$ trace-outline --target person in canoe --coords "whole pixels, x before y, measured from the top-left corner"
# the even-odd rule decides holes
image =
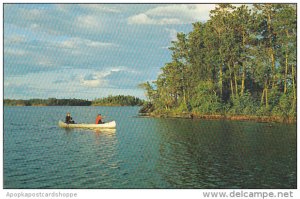
[[[98,124],[103,124],[104,122],[102,120],[103,118],[101,114],[98,114],[96,118],[96,119],[95,123]]]
[[[65,123],[70,124],[74,124],[75,123],[70,115],[69,111],[66,116]]]

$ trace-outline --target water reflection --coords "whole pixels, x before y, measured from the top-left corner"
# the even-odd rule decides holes
[[[80,171],[75,176],[69,178],[75,178],[73,183],[60,187],[61,188],[84,187],[88,186],[90,188],[103,188],[107,187],[108,188],[113,186],[111,176],[109,176],[114,170],[118,170],[120,166],[120,160],[116,159],[117,150],[117,146],[118,142],[116,134],[116,129],[69,129],[65,129],[65,133],[68,137],[68,143],[65,148],[68,148],[68,154],[73,157],[72,164],[72,169]]]
[[[71,138],[75,136],[70,134],[73,134],[71,133],[86,134],[93,134],[95,139],[94,139],[97,145],[100,144],[101,140],[102,139],[106,140],[110,139],[112,143],[111,143],[109,144],[115,144],[113,145],[117,144],[112,142],[115,142],[116,140],[116,129],[78,129],[70,128],[66,128],[62,130],[66,131],[65,132],[65,135]],[[86,135],[89,137],[90,137],[90,135]]]
[[[164,119],[158,121],[158,128],[161,129],[161,140],[159,149],[160,155],[157,171],[162,175],[172,188],[287,188],[296,187],[296,178],[293,171],[296,171],[296,162],[290,159],[296,159],[296,142],[293,136],[282,136],[282,139],[278,139],[278,134],[275,130],[287,130],[280,128],[278,129],[268,128],[267,124],[225,121],[199,121],[171,119]],[[292,142],[292,145],[286,144]],[[292,164],[286,164],[287,161]]]
[[[104,143],[102,144],[107,144],[114,147],[115,148],[117,144],[116,129],[103,129],[101,130],[97,129],[93,129],[95,130],[90,130],[94,132],[95,138],[95,143],[98,145]]]
[[[216,121],[170,119],[148,118],[136,118],[131,116],[137,114],[139,107],[27,107],[9,108],[5,107],[4,128],[4,188],[11,188],[236,188],[296,188],[297,159],[296,154],[296,125],[272,124],[271,128],[267,124],[251,122]],[[57,126],[57,119],[69,111],[73,114],[76,120],[88,123],[95,122],[93,112],[106,112],[114,118],[118,124],[118,128],[114,130],[62,129]],[[15,125],[15,121],[21,121],[21,125]]]
[[[93,129],[95,130],[91,130],[93,131],[97,134],[104,134],[108,136],[115,136],[116,134],[116,129]]]
[[[69,128],[65,128],[62,130],[64,130],[66,134],[76,132],[87,132],[85,133],[93,132],[97,134],[105,134],[109,136],[115,136],[116,132],[116,129],[99,129],[87,128],[83,129]]]

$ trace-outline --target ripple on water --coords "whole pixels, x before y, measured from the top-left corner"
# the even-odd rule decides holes
[[[217,121],[167,119],[127,117],[138,113],[138,107],[27,107],[9,108],[5,107],[4,128],[4,188],[11,188],[296,188],[296,167],[296,126],[278,124],[273,128],[266,127],[266,124],[251,122]],[[76,121],[89,121],[94,113],[100,112],[113,117],[118,123],[116,132],[96,132],[92,130],[75,129],[65,130],[57,127],[57,118],[63,118],[66,112],[71,112]]]

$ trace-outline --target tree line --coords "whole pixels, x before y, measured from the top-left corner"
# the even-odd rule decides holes
[[[50,98],[46,99],[31,99],[27,100],[17,99],[4,99],[4,106],[89,106],[91,105],[91,101],[87,100],[77,99],[63,99]]]
[[[172,59],[161,68],[161,72],[156,81],[143,83],[139,86],[145,89],[148,102],[140,111],[155,114],[177,114],[188,112],[198,115],[211,115],[216,114],[229,115],[252,115],[259,116],[280,117],[292,120],[296,119],[296,102],[297,98],[296,91],[296,26],[297,22],[296,15],[296,4],[264,4],[242,5],[237,7],[230,4],[218,4],[215,9],[210,11],[210,19],[205,22],[197,22],[192,24],[193,30],[187,34],[181,32],[177,34],[177,40],[171,42],[169,49],[172,53]]]
[[[127,95],[128,96],[123,95],[119,95],[115,96],[109,95],[108,97],[102,98],[97,99],[92,102],[92,105],[112,106],[139,106],[143,105],[144,101],[136,97]]]
[[[42,99],[31,99],[27,100],[17,99],[4,99],[4,106],[92,106],[140,106],[142,105],[144,101],[136,97],[130,96],[119,95],[117,96],[109,96],[105,98],[96,99],[91,101],[90,100],[76,99],[58,99],[54,98]]]

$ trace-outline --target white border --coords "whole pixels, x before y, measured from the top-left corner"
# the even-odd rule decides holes
[[[132,199],[149,198],[170,198],[174,199],[181,198],[198,199],[203,198],[203,192],[225,192],[230,193],[233,191],[242,191],[242,189],[193,189],[45,189],[23,189],[19,190],[13,189],[3,189],[3,132],[1,134],[0,148],[1,154],[0,162],[1,166],[0,172],[1,172],[0,182],[1,192],[0,194],[1,198],[7,198],[6,195],[9,192],[18,193],[22,192],[27,193],[51,192],[78,193],[78,198],[88,199],[111,198],[128,198]],[[28,1],[22,0],[7,0],[5,1],[1,0],[1,8],[0,15],[2,16],[1,25],[1,38],[0,43],[2,51],[0,56],[2,61],[1,76],[1,104],[0,127],[2,132],[3,130],[3,27],[3,3],[86,3],[84,0],[80,1],[60,0],[62,1],[52,0],[43,1],[41,0],[32,0]],[[211,3],[210,1],[192,0],[185,1],[181,0],[180,1],[176,0],[169,1],[163,0],[143,0],[135,1],[131,0],[127,1],[121,0],[101,1],[93,0],[88,0],[87,3]],[[245,0],[241,1],[235,0],[230,0],[229,3],[296,3],[299,1],[267,0],[262,1],[252,0],[253,1]],[[291,191],[293,192],[293,198],[300,198],[299,190],[292,190],[286,189],[282,190],[276,189],[243,189],[243,191],[264,191],[268,192]],[[298,161],[299,149],[298,145],[299,139],[297,135],[297,159]],[[213,3],[225,3],[223,0],[213,0]],[[297,173],[299,173],[299,165],[297,160]],[[299,15],[299,10],[297,5],[297,20]],[[299,175],[297,175],[297,183],[299,187]],[[299,38],[297,33],[297,43],[299,47]],[[300,73],[298,68],[297,74],[299,78]],[[299,92],[297,92],[298,100],[300,96]],[[299,109],[299,99],[297,104]],[[297,21],[297,27],[299,24],[298,19]],[[221,197],[213,197],[217,199]],[[300,112],[298,108],[297,113]],[[298,127],[297,132],[298,134]]]

